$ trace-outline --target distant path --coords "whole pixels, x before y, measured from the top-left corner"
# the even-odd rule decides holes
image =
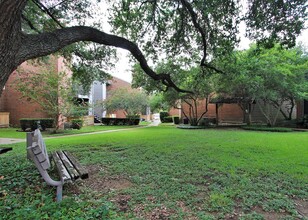
[[[85,133],[75,134],[69,135],[65,135],[49,137],[44,137],[44,140],[49,139],[62,138],[69,137],[82,136],[98,134],[105,133],[118,132],[122,131],[133,130],[143,128],[149,127],[149,124],[148,126],[144,126],[128,128],[119,129],[111,130],[100,131]]]
[[[0,145],[13,144],[23,142],[25,142],[25,139],[8,138],[0,138]]]
[[[159,126],[157,125],[161,123],[159,122],[155,121],[153,122],[147,126],[143,126],[137,127],[127,128],[110,130],[100,131],[85,133],[75,134],[67,135],[63,135],[48,137],[44,137],[45,140],[48,139],[62,138],[71,137],[82,136],[98,134],[104,133],[119,132],[123,131],[132,130],[149,127],[154,126]],[[0,138],[0,145],[14,144],[17,143],[26,142],[26,139],[7,138]]]
[[[148,125],[151,126],[157,126],[161,123],[160,119],[158,119],[154,120],[151,124]]]

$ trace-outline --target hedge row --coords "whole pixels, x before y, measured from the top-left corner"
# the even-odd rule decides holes
[[[127,118],[102,118],[101,121],[103,124],[108,125],[139,125],[140,119],[141,118],[133,118],[135,119]]]
[[[242,126],[243,129],[248,130],[260,131],[277,132],[291,132],[294,131],[290,128],[280,127],[275,127],[259,126]]]
[[[30,128],[33,131],[38,128],[38,125],[40,125],[40,127],[42,130],[46,130],[46,128],[52,128],[54,124],[54,119],[50,118],[23,118],[21,119],[20,120],[20,125],[22,130],[25,131],[25,130]]]
[[[179,116],[169,116],[169,113],[167,112],[160,112],[160,119],[162,123],[170,123],[179,124],[180,120]]]
[[[169,114],[168,112],[161,112],[159,113],[160,115],[160,120],[163,124],[164,123],[172,122],[172,117],[170,121]]]
[[[205,117],[203,118],[199,121],[199,126],[204,126],[215,125],[217,121],[216,122],[216,118]]]

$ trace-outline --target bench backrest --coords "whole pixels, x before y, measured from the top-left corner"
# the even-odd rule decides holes
[[[39,129],[34,130],[36,131],[27,134],[27,146],[28,158],[34,161],[34,162],[37,161],[40,165],[43,170],[50,168],[50,163],[49,158],[44,140]]]

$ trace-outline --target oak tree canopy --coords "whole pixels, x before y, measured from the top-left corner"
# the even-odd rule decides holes
[[[105,1],[110,5],[110,16],[102,19],[108,19],[113,27],[114,34],[109,34],[103,31],[98,21],[91,26],[84,26],[85,21],[97,13],[94,2],[89,0],[55,0],[51,1],[43,0],[0,0],[0,94],[11,73],[24,61],[48,55],[62,50],[62,53],[74,52],[85,60],[106,60],[111,53],[108,48],[113,47],[122,48],[129,51],[138,62],[145,73],[155,80],[163,83],[168,87],[172,87],[181,92],[186,92],[174,84],[168,73],[156,73],[149,67],[147,59],[153,62],[161,55],[173,58],[182,57],[186,58],[188,62],[200,63],[202,67],[220,71],[218,67],[211,64],[212,57],[224,55],[232,50],[238,42],[239,25],[242,20],[247,26],[246,35],[252,39],[269,46],[277,42],[288,47],[294,46],[296,38],[304,27],[304,23],[307,16],[307,7],[306,0],[249,0],[245,1],[233,0],[128,0]],[[92,52],[92,57],[88,54],[82,54],[76,45],[69,51],[68,46],[78,42],[94,42],[100,48]],[[86,73],[88,69],[79,70],[80,75]],[[247,6],[247,10],[243,10],[243,4]],[[87,63],[90,67],[93,62]]]

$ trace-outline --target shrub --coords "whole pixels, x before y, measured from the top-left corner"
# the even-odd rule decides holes
[[[78,130],[82,128],[83,124],[83,120],[81,119],[72,119],[71,121],[73,130],[74,129],[78,129]]]
[[[169,113],[167,112],[160,112],[160,119],[162,123],[163,123],[167,122],[165,121],[166,119],[165,118],[169,116]]]
[[[140,115],[128,115],[127,114],[126,119],[128,119],[128,125],[139,125],[140,119]]]
[[[308,128],[308,115],[305,115],[303,118],[302,122],[302,126],[305,128]]]
[[[199,126],[207,126],[216,124],[216,118],[211,118],[206,117],[202,118],[199,122]]]
[[[168,116],[163,119],[165,120],[161,122],[163,123],[172,123],[173,121],[173,117],[172,116]]]
[[[264,131],[275,132],[291,132],[294,131],[290,128],[280,127],[274,127],[258,126],[243,126],[242,128],[246,130]]]
[[[24,131],[28,128],[29,128],[33,131],[38,128],[38,123],[43,131],[47,129],[45,128],[52,128],[54,123],[54,119],[50,118],[23,118],[21,119],[20,120],[20,125],[22,130]]]
[[[72,127],[72,123],[70,122],[66,122],[65,121],[64,126],[65,131],[67,129],[71,129]]]
[[[173,123],[175,124],[179,124],[180,118],[179,120],[179,116],[173,116]]]

